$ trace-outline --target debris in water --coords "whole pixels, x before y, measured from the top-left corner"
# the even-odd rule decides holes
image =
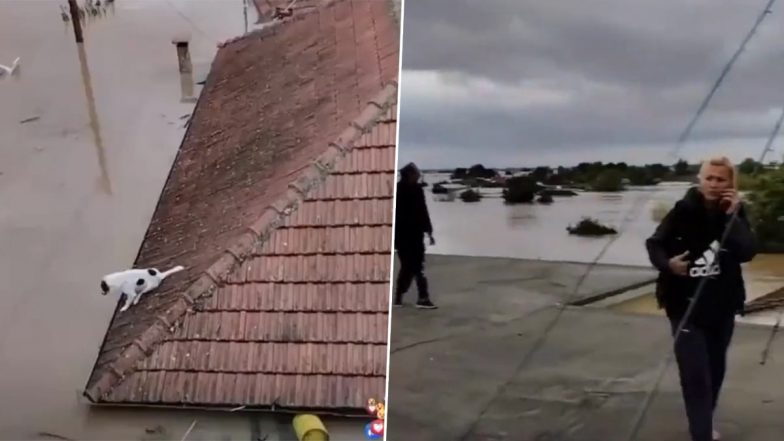
[[[65,441],[76,441],[71,438],[70,438],[60,435],[48,432],[47,432],[42,431],[37,433],[38,436],[57,439]]]
[[[617,234],[617,230],[611,227],[605,226],[594,219],[585,217],[575,226],[568,226],[567,230],[570,234],[582,236],[595,236],[612,235]]]
[[[40,118],[40,116],[36,116],[28,118],[27,118],[20,121],[20,124],[23,124],[39,120]]]
[[[66,11],[64,10],[62,4],[61,7],[61,18],[63,22],[67,23],[70,21],[70,17]]]
[[[161,425],[157,425],[153,427],[145,427],[145,434],[139,437],[139,441],[157,441],[170,440],[175,439],[168,434],[165,428]]]
[[[7,75],[12,75],[18,72],[20,59],[18,56],[13,62],[11,66],[10,67],[0,64],[0,76]]]
[[[198,420],[194,419],[192,423],[182,438],[182,440],[180,441],[185,441],[191,432],[194,428],[197,423]]]
[[[160,425],[158,425],[152,428],[145,428],[145,432],[148,434],[161,434],[165,432],[165,429]]]

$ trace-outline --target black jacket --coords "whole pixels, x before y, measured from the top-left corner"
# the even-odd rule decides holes
[[[395,249],[417,247],[424,247],[424,237],[425,233],[432,234],[433,230],[426,202],[425,194],[422,186],[418,184],[410,184],[402,182],[397,182],[396,205],[395,228]]]
[[[665,217],[654,233],[645,243],[651,263],[660,271],[657,283],[656,294],[660,307],[664,308],[670,318],[680,319],[684,314],[701,278],[709,277],[690,318],[692,323],[709,323],[738,313],[742,314],[746,296],[741,264],[749,261],[756,255],[756,240],[742,205],[721,250],[716,249],[731,216],[717,210],[707,210],[704,198],[697,188],[691,188]],[[689,276],[675,275],[669,268],[669,259],[688,250]]]

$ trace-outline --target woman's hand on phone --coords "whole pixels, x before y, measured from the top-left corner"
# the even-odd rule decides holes
[[[738,208],[740,204],[740,197],[735,189],[728,189],[722,193],[722,201],[725,207],[726,207],[725,212],[728,214],[733,214]]]

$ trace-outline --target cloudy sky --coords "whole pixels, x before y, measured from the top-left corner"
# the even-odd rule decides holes
[[[768,0],[635,0],[418,0],[405,2],[399,155],[401,164],[412,160],[426,168],[448,168],[481,163],[491,166],[571,165],[585,160],[624,161],[632,163],[675,162],[673,148],[678,137]],[[758,157],[784,105],[784,3],[766,18],[714,98],[680,156],[693,161],[711,153],[725,153],[735,158]],[[784,140],[775,144],[775,159],[782,159]]]

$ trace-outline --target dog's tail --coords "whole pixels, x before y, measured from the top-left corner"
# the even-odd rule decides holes
[[[160,273],[160,276],[161,280],[162,280],[176,273],[184,270],[185,269],[183,266],[179,265],[174,267],[167,271]]]

